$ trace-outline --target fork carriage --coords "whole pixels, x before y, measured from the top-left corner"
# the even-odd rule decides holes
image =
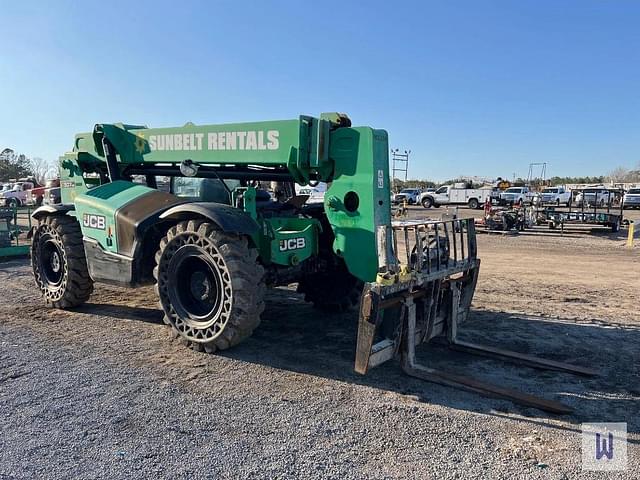
[[[421,365],[416,360],[416,346],[439,338],[444,339],[451,349],[513,361],[535,368],[563,371],[586,376],[595,375],[593,370],[515,352],[458,340],[458,328],[468,317],[480,267],[473,219],[453,219],[438,221],[394,221],[390,229],[384,226],[378,228],[379,273],[376,281],[365,284],[360,307],[355,367],[356,373],[365,374],[371,368],[399,356],[405,374],[432,382],[511,400],[520,404],[559,414],[571,413],[571,409],[564,404],[476,380],[470,377],[453,374]]]

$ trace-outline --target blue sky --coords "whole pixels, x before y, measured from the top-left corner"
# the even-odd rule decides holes
[[[529,163],[547,161],[549,175],[592,175],[605,173],[617,166],[634,167],[640,163],[640,1],[539,1],[309,2],[296,1],[162,2],[37,2],[0,0],[0,106],[0,148],[8,146],[29,155],[53,159],[71,147],[73,135],[100,122],[121,122],[156,126],[295,118],[299,115],[342,110],[357,124],[389,130],[390,146],[412,149],[410,177],[444,179],[459,175],[507,176],[526,175]]]

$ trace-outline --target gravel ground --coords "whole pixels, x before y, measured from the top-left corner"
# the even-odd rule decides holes
[[[636,313],[621,314],[617,306],[622,296],[638,297],[639,250],[624,250],[618,237],[581,235],[574,237],[481,237],[482,272],[471,318],[464,326],[465,335],[486,343],[598,368],[601,376],[587,379],[559,373],[536,371],[502,362],[450,352],[441,347],[422,347],[418,352],[424,362],[561,401],[575,408],[575,414],[563,417],[404,377],[396,363],[385,364],[363,377],[352,372],[355,337],[355,313],[324,317],[286,288],[269,293],[262,325],[248,341],[221,356],[196,353],[170,342],[150,288],[131,291],[100,285],[87,306],[69,313],[45,308],[34,289],[26,259],[0,264],[3,297],[0,303],[0,479],[27,478],[434,478],[555,478],[640,478],[640,319]],[[580,423],[589,421],[627,421],[629,433],[629,469],[625,473],[605,475],[580,471]],[[506,280],[526,264],[545,265],[544,282],[551,282],[539,301],[541,269],[514,287]],[[588,303],[567,300],[566,284],[587,294]],[[568,264],[598,280],[585,282],[584,275],[564,274]],[[617,276],[599,275],[598,264],[609,264]],[[518,251],[508,262],[504,253]]]

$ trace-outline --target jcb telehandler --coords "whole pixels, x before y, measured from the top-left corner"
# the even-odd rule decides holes
[[[122,124],[97,124],[91,132],[76,135],[73,150],[60,158],[62,204],[39,207],[32,216],[39,222],[32,233],[32,265],[36,283],[50,306],[72,309],[88,300],[95,281],[130,287],[154,284],[165,319],[175,336],[198,351],[212,352],[232,347],[248,337],[260,322],[266,288],[298,282],[298,290],[317,307],[329,311],[361,305],[356,355],[356,370],[361,373],[400,354],[405,372],[428,380],[500,396],[553,411],[567,411],[563,405],[415,365],[414,345],[445,334],[451,345],[488,354],[521,359],[518,354],[460,342],[456,337],[456,326],[468,313],[479,270],[473,220],[458,220],[391,223],[387,131],[353,126],[347,115],[332,113],[317,118],[306,116],[293,120],[218,125],[193,125],[158,129]],[[294,184],[309,185],[328,182],[324,203],[304,205],[307,197],[295,195]],[[569,366],[529,358],[529,364],[571,370]]]

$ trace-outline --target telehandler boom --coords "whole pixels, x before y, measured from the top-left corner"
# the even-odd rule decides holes
[[[416,365],[414,355],[415,345],[445,334],[451,345],[521,361],[519,354],[463,343],[456,339],[456,327],[468,314],[479,271],[473,220],[458,220],[391,223],[387,131],[364,127],[352,127],[348,116],[331,112],[317,118],[306,116],[291,120],[215,125],[186,125],[176,128],[152,128],[121,124],[96,124],[92,132],[76,135],[73,150],[60,158],[62,204],[42,206],[32,214],[39,223],[32,233],[32,263],[35,280],[47,303],[58,308],[73,308],[88,300],[95,281],[130,287],[154,284],[166,323],[177,338],[198,351],[214,352],[234,346],[249,336],[260,322],[266,287],[297,283],[306,300],[328,312],[361,305],[355,369],[361,373],[400,354],[405,372],[424,379],[494,395],[557,412],[568,411],[564,405]],[[311,185],[328,182],[324,204],[305,204],[308,196],[295,195],[294,184]],[[577,367],[530,358],[528,364],[574,371]]]

